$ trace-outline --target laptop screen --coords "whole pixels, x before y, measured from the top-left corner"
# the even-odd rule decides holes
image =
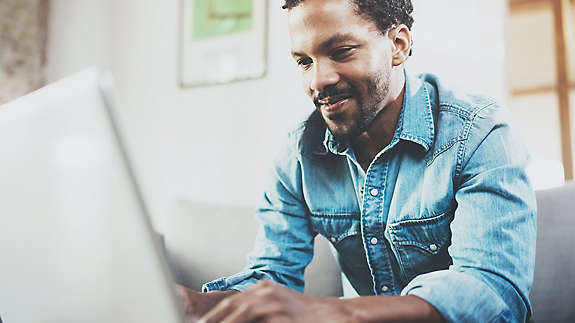
[[[183,322],[167,267],[155,239],[121,142],[113,115],[115,110],[108,82],[103,84],[102,71],[92,69],[55,83],[17,100],[0,107],[0,245],[1,264],[0,269],[0,300],[5,322]]]

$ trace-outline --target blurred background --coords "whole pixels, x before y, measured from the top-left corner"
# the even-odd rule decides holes
[[[147,203],[157,230],[165,235],[169,252],[182,281],[197,289],[202,281],[235,272],[243,264],[245,254],[251,247],[256,228],[252,215],[259,199],[266,174],[282,144],[287,131],[312,111],[313,106],[302,90],[298,69],[291,58],[286,14],[280,0],[254,1],[265,17],[262,39],[264,74],[254,79],[216,85],[186,86],[182,81],[184,47],[195,48],[182,37],[189,25],[181,11],[194,0],[0,0],[0,104],[90,66],[97,65],[111,70],[115,77],[122,129]],[[575,50],[575,0],[415,0],[414,52],[407,64],[409,72],[433,72],[458,87],[493,97],[511,108],[519,131],[532,156],[529,173],[536,189],[551,188],[573,179],[575,130]],[[313,264],[307,274],[315,276],[316,294],[330,294],[337,284],[321,280],[321,273],[314,273]],[[313,261],[334,262],[329,256]],[[322,241],[318,248],[328,248]]]

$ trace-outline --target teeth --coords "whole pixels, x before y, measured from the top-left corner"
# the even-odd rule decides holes
[[[323,104],[331,105],[337,102],[342,101],[342,100],[348,98],[346,97],[338,97],[334,98],[324,99],[318,101],[320,104],[325,105]]]

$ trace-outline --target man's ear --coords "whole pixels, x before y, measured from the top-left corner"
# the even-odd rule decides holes
[[[406,25],[402,24],[397,26],[390,29],[388,34],[390,38],[393,43],[392,52],[392,62],[393,66],[398,66],[405,62],[411,54],[412,43],[410,30]]]

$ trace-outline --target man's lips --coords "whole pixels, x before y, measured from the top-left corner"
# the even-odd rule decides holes
[[[318,103],[325,111],[330,113],[337,112],[341,109],[342,109],[345,104],[348,103],[352,96],[348,94],[344,95],[341,95],[325,98],[321,100],[318,100]]]
[[[324,105],[323,106],[326,112],[331,113],[333,113],[337,112],[342,109],[345,104],[351,99],[347,98],[338,101],[332,104]]]

